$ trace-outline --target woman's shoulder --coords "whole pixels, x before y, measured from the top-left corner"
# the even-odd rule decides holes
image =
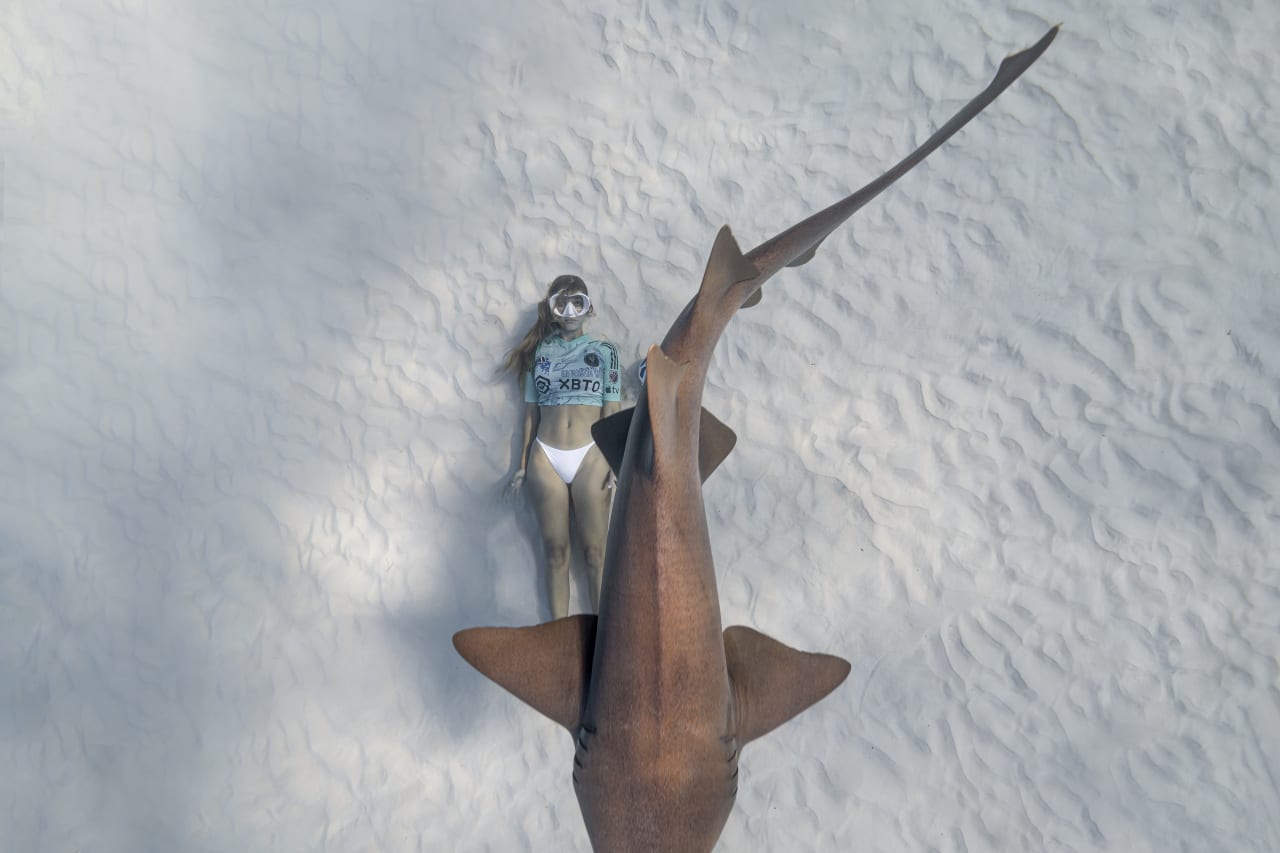
[[[590,337],[592,342],[612,350],[616,351],[617,347],[607,336],[599,334],[591,334]]]
[[[564,340],[556,329],[552,328],[543,335],[539,342],[539,345],[545,345],[550,343]]]
[[[619,355],[617,346],[613,342],[602,336],[594,336],[592,342],[593,348],[609,361],[610,366],[616,369],[618,364]]]

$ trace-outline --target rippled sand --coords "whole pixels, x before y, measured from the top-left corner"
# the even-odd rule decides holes
[[[829,240],[812,264],[780,274],[726,332],[711,370],[705,404],[738,433],[739,446],[705,487],[725,618],[855,662],[852,677],[830,698],[746,751],[737,806],[720,843],[724,851],[1280,850],[1280,572],[1280,336],[1275,59],[1280,9],[1264,4],[1059,3],[1052,19],[975,2],[729,4],[506,2],[114,2],[13,3],[0,10],[0,828],[4,849],[37,851],[588,850],[570,781],[570,738],[466,667],[447,641],[457,628],[545,619],[531,520],[497,499],[514,454],[520,397],[492,373],[552,276],[575,271],[591,283],[601,331],[634,363],[694,292],[716,229],[724,222],[750,247],[880,173],[987,83],[1001,57],[1066,21],[1051,50],[977,121]]]

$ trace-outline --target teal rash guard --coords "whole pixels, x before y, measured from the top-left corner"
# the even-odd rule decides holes
[[[584,333],[573,340],[565,340],[556,334],[548,335],[539,345],[525,382],[525,402],[543,406],[574,405],[602,406],[606,402],[620,402],[620,368],[616,346]]]

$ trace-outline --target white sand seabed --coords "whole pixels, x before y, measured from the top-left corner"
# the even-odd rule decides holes
[[[634,363],[695,290],[715,230],[724,222],[750,247],[882,172],[988,82],[1000,58],[1066,22],[1051,50],[980,118],[831,238],[812,264],[780,274],[726,332],[713,364],[705,402],[741,439],[705,490],[725,618],[854,662],[852,677],[827,700],[745,751],[741,791],[719,849],[785,851],[1280,850],[1280,575],[1280,337],[1277,65],[1280,7],[1264,3],[1067,3],[1003,9],[975,2],[608,3],[270,2],[15,1],[0,8],[0,849],[18,851],[589,850],[570,782],[570,738],[464,666],[448,637],[473,624],[526,624],[546,617],[530,521],[497,499],[513,457],[520,398],[492,372],[554,274],[582,273],[600,308],[594,323]]]

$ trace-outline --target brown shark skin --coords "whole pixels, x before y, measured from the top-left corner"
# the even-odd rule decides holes
[[[604,580],[590,663],[552,660],[550,666],[568,698],[557,704],[540,691],[512,687],[524,660],[498,666],[487,642],[501,643],[490,628],[459,632],[454,643],[465,658],[570,729],[575,738],[574,785],[591,843],[596,853],[690,853],[713,849],[734,804],[740,747],[822,698],[847,677],[850,664],[832,656],[800,653],[766,639],[755,645],[751,632],[736,628],[723,633],[699,464],[703,425],[701,402],[706,375],[717,341],[739,308],[755,303],[762,284],[782,267],[806,262],[820,243],[850,215],[930,153],[999,94],[1044,52],[1058,30],[1055,26],[1038,44],[1005,60],[992,84],[915,152],[873,183],[743,255],[726,227],[720,231],[699,292],[677,318],[660,346],[649,349],[647,384],[635,407],[618,470],[618,488],[606,552]],[[583,618],[571,637],[590,638],[590,617]],[[797,693],[790,706],[775,688],[779,683]],[[758,659],[763,678],[750,666]],[[581,706],[580,724],[571,724]]]
[[[606,575],[600,603],[591,685],[576,743],[574,782],[587,830],[596,851],[696,851],[712,849],[731,811],[737,788],[737,753],[732,700],[711,549],[698,472],[697,422],[702,385],[692,364],[673,399],[680,420],[673,445],[664,447],[655,436],[652,474],[643,472],[643,447],[650,407],[646,398],[637,406],[615,500],[616,526],[611,530],[606,551]],[[649,383],[657,382],[651,361]]]

